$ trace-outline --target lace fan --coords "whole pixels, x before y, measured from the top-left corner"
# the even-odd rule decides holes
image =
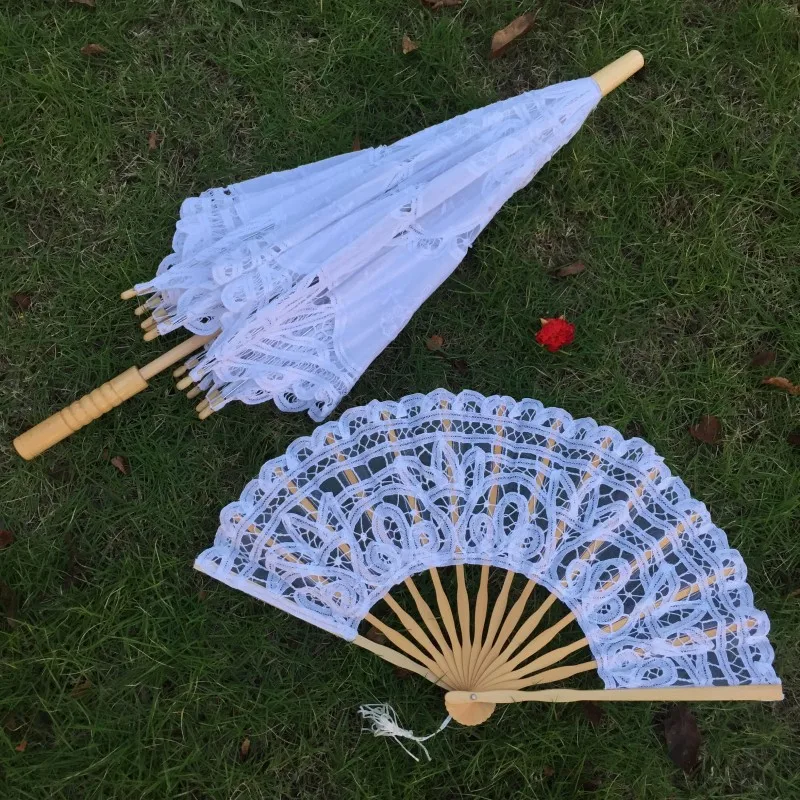
[[[380,352],[398,335],[415,311],[458,265],[476,237],[508,198],[525,185],[558,150],[572,138],[601,98],[643,66],[642,55],[634,50],[588,78],[564,82],[478,109],[403,139],[390,146],[363,150],[206,192],[183,203],[170,254],[153,279],[123,293],[123,298],[150,295],[136,313],[153,312],[142,324],[146,341],[183,326],[197,335],[144,368],[132,368],[14,441],[19,454],[29,459],[146,387],[152,375],[204,348],[174,373],[191,398],[207,390],[197,409],[202,419],[234,399],[251,404],[272,400],[284,411],[306,410],[318,422],[326,417]]]
[[[444,687],[448,712],[467,726],[485,721],[498,704],[525,701],[628,700],[780,700],[783,690],[773,669],[768,616],[755,608],[743,559],[649,444],[535,401],[439,391],[353,409],[293,443],[282,457],[267,462],[238,500],[223,509],[215,543],[194,562],[199,570]],[[602,680],[604,689],[551,687],[584,672]],[[364,621],[384,635],[385,645],[358,632]],[[546,595],[530,610],[535,587]],[[557,642],[571,627],[574,636],[565,645]],[[561,616],[545,627],[545,620],[560,608]],[[491,571],[505,575],[496,587]],[[448,592],[448,572],[455,572]]]

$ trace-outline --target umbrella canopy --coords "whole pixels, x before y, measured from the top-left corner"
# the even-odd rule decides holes
[[[318,422],[328,415],[373,360],[402,329],[416,309],[451,274],[481,230],[512,194],[527,184],[544,164],[574,135],[598,101],[643,66],[642,54],[633,50],[588,78],[562,83],[478,109],[398,141],[392,145],[347,154],[202,193],[183,202],[173,241],[173,251],[161,264],[154,278],[122,293],[122,299],[148,296],[135,313],[154,312],[143,324],[146,341],[183,326],[195,335],[142,367],[132,367],[17,437],[13,444],[21,456],[29,460],[146,388],[151,378],[202,348],[173,374],[191,373],[177,384],[191,396],[210,390],[197,408],[202,419],[234,399],[250,404],[273,400],[281,410],[306,411]]]
[[[272,400],[283,410],[306,410],[315,421],[324,419],[431,293],[454,271],[477,236],[509,197],[527,184],[553,155],[573,137],[605,92],[593,77],[558,84],[477,109],[386,146],[359,151],[206,192],[183,202],[171,252],[153,279],[134,287],[137,294],[145,295],[160,334],[182,326],[197,334],[221,333],[194,362],[189,376],[209,391],[208,406],[214,411],[234,399],[251,404]]]

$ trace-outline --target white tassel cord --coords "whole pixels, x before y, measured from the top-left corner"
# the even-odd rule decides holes
[[[389,737],[395,740],[409,756],[419,763],[419,758],[406,748],[400,739],[405,738],[418,743],[428,761],[431,760],[428,750],[422,743],[441,732],[450,722],[452,718],[449,714],[436,731],[426,736],[416,736],[413,731],[402,728],[399,723],[394,709],[387,704],[362,705],[357,712],[370,726],[364,727],[361,731],[370,731],[377,737]]]

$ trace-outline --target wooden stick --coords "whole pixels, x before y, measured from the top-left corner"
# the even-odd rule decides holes
[[[369,651],[392,664],[420,675],[437,685],[449,690],[450,686],[444,678],[422,666],[413,660],[389,647],[373,642],[365,637],[358,635],[352,640],[354,644]]]
[[[501,590],[494,603],[485,639],[477,658],[474,668],[476,675],[479,675],[486,656],[493,646],[495,638],[500,627],[507,606],[509,594],[515,573],[509,570],[506,573]]]
[[[743,701],[779,701],[783,699],[782,685],[778,684],[758,684],[753,685],[622,689],[580,690],[562,688],[533,691],[507,691],[499,690],[483,692],[453,691],[447,693],[445,700],[454,703],[511,703],[533,701],[555,703],[586,701],[607,702],[662,702]]]
[[[446,594],[444,590],[436,568],[432,567],[429,571],[433,583],[439,611],[450,641],[450,645],[453,652],[457,679],[461,685],[466,685],[466,677],[463,671],[463,661],[461,644],[458,635],[454,617]]]
[[[511,679],[499,680],[488,690],[517,690],[524,689],[530,686],[559,682],[584,672],[596,670],[597,662],[593,660],[576,665],[564,666],[536,673],[533,677],[522,679]]]
[[[547,598],[525,622],[520,627],[507,647],[503,650],[501,659],[489,664],[484,672],[483,679],[485,680],[488,676],[496,671],[496,668],[506,665],[508,661],[516,650],[530,637],[556,599],[555,595],[550,594]]]
[[[203,336],[193,336],[141,368],[132,367],[121,374],[19,436],[13,442],[15,449],[25,460],[30,460],[69,436],[82,427],[146,388],[150,379],[212,340],[216,334]]]
[[[570,612],[556,623],[543,631],[533,639],[515,656],[509,659],[505,659],[500,663],[496,662],[485,671],[484,680],[490,680],[492,676],[498,673],[502,667],[506,666],[512,669],[534,655],[551,641],[562,629],[576,619],[574,613]]]
[[[418,590],[411,577],[407,577],[404,582],[412,596],[421,619],[435,640],[449,668],[448,674],[454,682],[458,680],[458,674],[454,654],[444,635],[432,610]]]
[[[450,666],[445,660],[443,655],[436,647],[419,624],[403,609],[391,595],[387,593],[383,599],[391,609],[411,635],[428,653],[433,658],[443,675],[447,675],[450,670]]]
[[[598,85],[603,96],[607,95],[644,66],[644,58],[638,50],[632,50],[595,73],[592,77]]]
[[[466,682],[469,678],[471,659],[471,614],[463,564],[457,564],[455,568],[457,577],[457,611],[459,619],[462,656],[462,674]]]
[[[493,645],[479,663],[479,670],[482,665],[483,670],[479,675],[478,681],[482,680],[484,674],[493,672],[497,664],[496,660],[521,618],[528,600],[535,586],[533,581],[529,580],[525,585],[520,595],[507,615]]]
[[[438,667],[435,661],[427,656],[418,648],[405,636],[380,620],[370,613],[367,613],[364,618],[385,635],[394,646],[433,672],[437,671]]]
[[[577,651],[589,646],[588,639],[584,638],[546,653],[518,670],[506,670],[494,676],[490,685],[481,685],[480,689],[486,689],[501,688],[499,684],[503,683],[508,680],[518,680],[529,676],[555,664]],[[510,688],[505,686],[503,688]]]
[[[488,609],[488,589],[489,565],[482,565],[480,583],[474,611],[474,634],[471,647],[467,678],[470,686],[474,685],[477,675],[476,662],[483,646],[483,635]]]

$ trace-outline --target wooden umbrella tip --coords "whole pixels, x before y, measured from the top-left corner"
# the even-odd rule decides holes
[[[607,95],[638,71],[644,66],[644,58],[641,52],[637,50],[631,50],[622,56],[593,74],[592,77],[598,85],[603,95]]]
[[[160,334],[157,328],[152,329],[147,331],[144,335],[143,339],[147,342],[151,341],[158,337]]]
[[[120,296],[122,300],[128,300],[137,297],[137,292],[132,288],[122,292]]]

